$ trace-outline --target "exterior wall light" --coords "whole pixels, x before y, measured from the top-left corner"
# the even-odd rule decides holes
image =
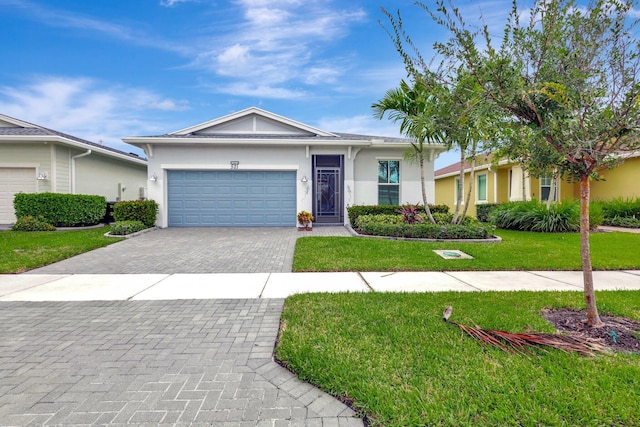
[[[305,174],[301,179],[302,184],[303,183],[307,183],[308,181],[307,177],[306,176]]]
[[[47,180],[48,178],[48,176],[46,172],[40,172],[37,177],[37,180]]]
[[[151,177],[150,176],[149,181],[153,182],[157,182],[158,178],[158,177],[156,173],[153,173]]]

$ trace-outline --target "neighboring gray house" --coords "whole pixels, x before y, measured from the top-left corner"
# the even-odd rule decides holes
[[[15,221],[13,202],[14,195],[19,192],[31,193],[42,192],[100,195],[105,196],[108,201],[134,200],[145,196],[147,181],[147,161],[140,157],[33,124],[0,114],[0,224],[9,224]]]
[[[419,165],[404,160],[403,154],[411,147],[406,139],[327,132],[257,108],[253,107],[165,135],[123,138],[126,142],[143,149],[148,157],[149,175],[148,196],[160,204],[157,226],[296,226],[296,213],[304,209],[313,213],[316,224],[343,224],[348,221],[346,207],[358,204],[400,204],[422,202]],[[433,144],[427,150],[427,189],[430,200],[434,198],[433,160],[445,147]]]

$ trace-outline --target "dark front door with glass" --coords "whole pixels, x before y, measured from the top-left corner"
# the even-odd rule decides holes
[[[314,182],[314,210],[313,214],[315,218],[315,223],[326,223],[341,224],[344,222],[342,196],[343,190],[343,156],[337,155],[315,155],[313,158]]]

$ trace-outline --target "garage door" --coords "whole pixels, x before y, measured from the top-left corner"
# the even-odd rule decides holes
[[[292,171],[168,171],[168,226],[296,226],[296,173]]]
[[[35,168],[0,168],[0,224],[9,224],[15,222],[14,208],[13,203],[14,195],[19,192],[32,193],[36,192]]]

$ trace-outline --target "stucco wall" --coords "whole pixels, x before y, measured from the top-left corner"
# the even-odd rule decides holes
[[[140,188],[147,187],[147,166],[121,161],[93,153],[88,156],[77,158],[75,162],[75,194],[88,194],[105,196],[107,201],[128,200],[136,200],[140,198]],[[81,154],[82,151],[73,150],[72,156]],[[119,185],[125,190],[119,192]]]
[[[627,198],[631,198],[640,197],[640,157],[625,160],[622,164],[611,170],[604,170],[600,172],[600,175],[605,181],[591,181],[591,196],[592,200],[607,200],[618,197]]]
[[[297,210],[313,211],[313,194],[312,155],[344,155],[344,216],[346,221],[348,217],[346,207],[355,204],[377,204],[377,159],[402,159],[403,149],[374,149],[353,147],[350,156],[348,147],[310,147],[308,157],[305,146],[277,147],[264,147],[238,144],[233,146],[187,145],[161,145],[153,147],[153,157],[149,158],[148,175],[157,174],[158,182],[148,182],[148,196],[160,204],[160,211],[157,224],[162,227],[167,227],[167,188],[166,171],[171,169],[230,170],[230,161],[239,161],[238,170],[295,170],[297,174]],[[401,202],[406,203],[415,203],[421,200],[419,166],[402,160],[401,167]],[[434,193],[433,174],[433,166],[431,163],[427,168],[430,181],[427,187],[429,197],[433,198]],[[307,177],[308,183],[300,182],[303,176]]]

